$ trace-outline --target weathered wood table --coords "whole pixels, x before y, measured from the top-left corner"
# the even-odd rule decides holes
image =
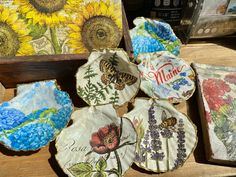
[[[187,114],[197,126],[198,130],[198,137],[199,139],[198,144],[194,152],[182,167],[174,171],[161,174],[157,174],[145,171],[133,165],[128,171],[125,176],[128,177],[146,177],[150,176],[171,177],[177,176],[180,177],[189,177],[230,176],[236,176],[236,168],[234,167],[224,166],[208,163],[205,158],[200,121],[196,99],[196,92],[189,101],[177,105],[176,108],[180,111]],[[53,142],[48,146],[36,152],[30,152],[18,153],[8,150],[1,145],[0,146],[0,177],[55,177],[57,176],[62,177],[66,176],[59,167],[55,159],[56,150]],[[236,66],[236,42],[236,38],[229,38],[222,40],[208,40],[207,42],[199,41],[193,41],[189,44],[182,47],[181,52],[181,57],[189,63],[195,62],[200,63],[212,64],[230,66]],[[7,89],[4,100],[10,100],[14,95],[14,89]]]

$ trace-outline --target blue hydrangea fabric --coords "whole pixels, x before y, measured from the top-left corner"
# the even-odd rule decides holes
[[[131,30],[130,29],[130,33],[134,54],[135,59],[136,59],[139,53],[157,52],[160,51],[168,51],[177,56],[179,55],[181,44],[180,40],[177,38],[172,29],[170,25],[164,22],[139,17],[134,20],[134,24],[137,26]]]
[[[55,136],[68,124],[71,114],[73,110],[73,106],[69,96],[67,93],[60,90],[56,87],[56,81],[52,80],[53,81],[48,81],[38,82],[31,84],[25,84],[18,87],[17,91],[18,95],[11,100],[0,105],[0,141],[7,147],[13,150],[18,151],[34,151],[39,149],[55,139]]]
[[[158,51],[165,51],[165,47],[157,40],[151,37],[141,36],[136,36],[132,38],[132,43],[134,51],[134,56],[137,57],[139,53],[153,52]],[[141,44],[145,44],[146,45],[141,45]]]

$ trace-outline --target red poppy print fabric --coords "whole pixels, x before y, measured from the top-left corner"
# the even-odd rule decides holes
[[[98,154],[102,154],[107,153],[113,151],[118,148],[119,142],[120,134],[119,130],[120,131],[119,127],[114,124],[109,124],[111,125],[108,125],[99,129],[98,132],[93,133],[91,137],[90,144],[93,149],[93,151],[97,152]]]

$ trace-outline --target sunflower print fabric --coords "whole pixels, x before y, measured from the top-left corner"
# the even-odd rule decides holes
[[[59,54],[78,54],[90,52],[92,49],[109,48],[117,47],[119,45],[122,35],[122,23],[121,0],[105,0],[101,1],[97,0],[43,0],[10,0],[8,1],[0,1],[0,57],[15,56],[40,55]]]
[[[78,11],[78,14],[83,14],[76,17],[74,22],[68,25],[70,29],[69,30],[69,38],[68,43],[71,48],[74,48],[76,53],[85,52],[91,51],[92,49],[107,48],[113,48],[117,47],[121,39],[122,35],[122,17],[120,3],[113,3],[110,1],[96,1],[87,4],[81,8],[77,7],[73,10]]]
[[[0,57],[5,56],[10,56],[17,55],[15,56],[24,55],[29,55],[34,53],[33,49],[29,42],[29,41],[33,38],[29,36],[29,29],[27,29],[25,24],[23,20],[17,19],[17,16],[16,11],[8,9],[0,5]]]

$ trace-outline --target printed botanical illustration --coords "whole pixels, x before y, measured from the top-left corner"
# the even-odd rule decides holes
[[[138,54],[142,53],[155,52],[164,51],[168,51],[173,54],[177,56],[179,55],[181,42],[176,36],[173,31],[170,25],[166,23],[161,21],[148,19],[148,18],[139,17],[134,20],[134,24],[137,26],[131,30],[130,29],[130,34],[132,42],[132,47],[133,45],[135,59],[137,58]]]
[[[79,86],[77,90],[78,90],[78,94],[82,97],[90,104],[90,102],[94,102],[95,104],[99,104],[103,101],[101,100],[106,100],[106,94],[109,94],[111,91],[113,96],[108,99],[110,99],[110,103],[114,103],[114,104],[118,103],[119,97],[119,95],[117,90],[116,88],[113,92],[112,87],[111,82],[105,81],[105,77],[103,80],[103,78],[105,74],[102,75],[101,78],[102,83],[98,81],[97,83],[91,82],[91,79],[96,76],[99,75],[93,70],[92,66],[89,66],[86,70],[85,74],[83,78],[87,80],[87,83],[84,88],[83,88]],[[118,61],[117,60],[116,54],[109,59],[112,61],[112,62],[117,64]],[[104,68],[104,66],[100,66],[100,68]],[[100,60],[100,65],[102,65],[101,62]]]
[[[7,147],[13,150],[18,151],[34,151],[46,145],[55,138],[55,137],[63,128],[67,126],[72,112],[72,104],[68,94],[57,89],[54,81],[49,81],[45,82],[39,82],[24,86],[23,84],[19,94],[14,98],[8,102],[2,103],[0,106],[0,141]]]
[[[30,0],[10,0],[8,1],[0,1],[0,57],[11,56],[40,55],[56,54],[81,53],[89,52],[93,49],[98,49],[102,48],[115,47],[119,45],[122,35],[122,22],[121,1],[117,0],[105,0],[101,1],[95,0],[58,0],[52,1]]]
[[[78,95],[84,99],[89,105],[99,105],[107,103],[111,103],[117,105],[119,105],[127,101],[133,97],[136,93],[138,89],[139,82],[139,75],[137,67],[135,65],[128,63],[127,59],[121,58],[120,52],[113,51],[112,53],[101,52],[102,56],[97,58],[89,57],[89,60],[95,60],[92,62],[87,62],[86,67],[82,67],[78,70],[77,77],[77,91]]]
[[[197,70],[199,73],[199,79],[200,81],[202,94],[204,99],[205,111],[205,118],[209,128],[208,133],[210,137],[210,142],[212,150],[215,154],[214,158],[218,158],[221,157],[221,160],[228,160],[235,161],[236,157],[236,150],[235,146],[236,140],[235,133],[236,135],[236,122],[235,118],[236,114],[236,99],[235,95],[236,87],[236,69],[232,68],[220,67],[216,67],[212,66],[202,65]],[[220,155],[214,149],[222,144]],[[204,72],[205,67],[209,72]],[[211,138],[216,136],[216,138]]]
[[[138,154],[137,152],[135,161],[141,164],[141,163],[145,163],[145,168],[148,168],[148,153],[151,157],[151,161],[152,160],[157,163],[156,164],[156,169],[158,170],[160,169],[158,161],[163,161],[164,157],[165,159],[165,154],[166,154],[166,160],[167,171],[170,170],[169,163],[169,158],[170,153],[168,152],[169,150],[170,149],[169,144],[169,139],[172,138],[174,133],[176,134],[176,130],[175,125],[176,127],[177,120],[175,117],[171,117],[167,118],[166,115],[166,111],[162,110],[162,122],[158,125],[157,122],[154,113],[155,115],[153,104],[148,111],[149,116],[148,121],[149,125],[147,130],[142,137],[142,134],[139,140],[142,138],[142,141],[139,141],[139,144],[137,144]],[[182,131],[182,139],[178,139],[178,143],[180,144],[181,143],[179,151],[178,159],[176,159],[175,168],[182,165],[187,155],[186,154],[185,143],[184,145],[185,139],[185,133],[186,132]],[[166,139],[166,145],[164,148],[160,137],[160,136],[165,139]],[[180,123],[179,127],[183,127],[183,121],[184,120],[180,119],[181,125]],[[164,154],[164,151],[168,151],[165,153]],[[180,138],[179,135],[178,138]]]
[[[150,53],[140,54],[137,59],[139,62],[138,68],[140,72],[141,80],[141,88],[148,96],[158,98],[167,99],[173,102],[180,102],[189,99],[195,91],[195,84],[194,82],[195,76],[194,72],[188,64],[181,59],[176,57],[168,52],[158,52],[154,53]]]
[[[130,142],[128,141],[121,144],[120,141],[122,133],[122,117],[121,120],[121,124],[118,128],[118,126],[114,124],[107,125],[104,127],[99,128],[98,132],[94,132],[91,136],[90,144],[92,149],[92,150],[85,155],[85,156],[91,154],[91,153],[95,153],[103,155],[103,156],[99,158],[95,165],[94,169],[92,164],[88,162],[81,162],[74,165],[68,169],[74,176],[79,177],[83,177],[86,173],[86,176],[90,177],[91,176],[100,176],[104,177],[109,176],[112,174],[114,174],[119,177],[123,175],[121,160],[119,154],[117,150],[126,146],[135,144],[137,142]],[[117,167],[111,169],[107,169],[107,164],[109,159],[111,155],[111,153],[114,153],[117,165]]]
[[[138,135],[138,138],[136,146],[136,151],[135,162],[139,167],[156,172],[163,172],[172,170],[182,166],[185,161],[191,152],[195,148],[196,138],[196,134],[195,129],[189,121],[183,115],[173,114],[173,110],[169,107],[162,101],[155,103],[149,104],[147,100],[138,99],[140,100],[136,100],[136,106],[134,110],[129,113],[125,115],[132,121]],[[188,142],[189,135],[193,137],[190,142]]]
[[[130,120],[124,117],[118,117],[111,103],[106,105],[91,107],[87,107],[80,109],[72,114],[73,124],[61,132],[56,141],[56,145],[57,151],[56,158],[59,164],[67,175],[71,177],[89,177],[100,176],[104,177],[108,176],[115,177],[119,176],[120,177],[127,171],[133,162],[135,156],[136,136],[135,130]]]

